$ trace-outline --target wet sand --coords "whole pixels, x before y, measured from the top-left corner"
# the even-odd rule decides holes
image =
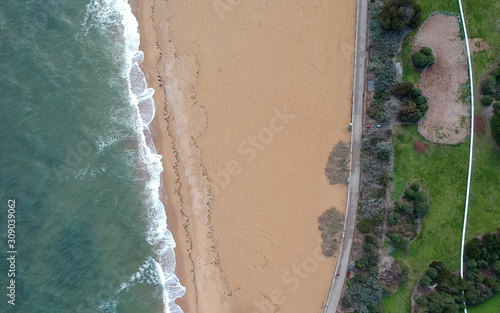
[[[265,1],[168,1],[142,0],[140,6],[141,49],[145,52],[144,68],[148,76],[149,86],[155,89],[157,112],[154,124],[155,143],[163,157],[164,170],[163,181],[168,196],[167,211],[169,229],[173,231],[176,242],[177,274],[187,289],[186,296],[177,301],[186,312],[320,312],[326,299],[337,257],[325,259],[321,254],[317,218],[332,206],[344,213],[347,189],[345,185],[330,186],[324,172],[330,151],[338,141],[350,142],[350,135],[347,129],[351,114],[354,46],[355,2],[331,1],[280,1],[276,4]]]

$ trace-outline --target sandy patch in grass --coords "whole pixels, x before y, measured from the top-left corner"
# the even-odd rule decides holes
[[[468,117],[470,108],[469,103],[463,103],[460,98],[462,92],[460,87],[467,84],[468,78],[466,47],[459,35],[459,30],[457,18],[452,16],[434,15],[428,19],[419,32],[414,50],[420,49],[421,45],[432,48],[437,61],[425,71],[420,86],[425,96],[429,98],[429,108],[426,116],[419,125],[419,130],[426,139],[439,143],[457,143],[466,139],[470,131]]]

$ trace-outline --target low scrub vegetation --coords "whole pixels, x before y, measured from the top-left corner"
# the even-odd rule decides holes
[[[424,68],[429,65],[433,64],[435,61],[435,57],[430,47],[422,47],[419,51],[415,52],[411,55],[412,61],[415,67],[420,68]]]
[[[466,267],[465,276],[465,280],[460,278],[458,274],[454,273],[441,261],[435,261],[431,263],[429,268],[420,280],[420,285],[427,289],[426,294],[422,296],[417,300],[417,304],[427,312],[431,313],[450,312],[457,312],[464,308],[464,302],[468,307],[479,305],[489,299],[496,293],[500,291],[500,234],[497,232],[486,234],[480,238],[478,237],[472,239],[466,244],[465,253]]]
[[[322,243],[322,252],[325,257],[332,257],[337,249],[338,245],[337,234],[342,230],[343,220],[342,216],[339,211],[335,208],[331,208],[324,212],[318,219],[319,226],[318,227],[321,233]]]
[[[385,5],[378,15],[380,19],[381,26],[388,31],[403,31],[409,28],[413,28],[419,25],[421,21],[421,7],[417,4],[415,0],[389,0]]]
[[[347,162],[349,155],[349,146],[341,141],[336,145],[335,145],[330,154],[325,171],[325,173],[331,185],[340,184],[346,184],[348,176],[348,166]]]
[[[399,116],[402,122],[416,122],[420,120],[426,113],[428,108],[427,103],[427,99],[422,96],[422,90],[418,88],[415,88],[413,84],[409,82],[402,82],[397,84],[392,88],[391,93],[397,97],[402,100],[399,110]]]

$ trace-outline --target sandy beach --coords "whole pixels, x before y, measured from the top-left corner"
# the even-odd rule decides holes
[[[315,0],[265,1],[215,0],[201,2],[189,0],[175,1],[141,0],[138,10],[142,49],[146,55],[143,67],[147,74],[149,86],[155,89],[156,115],[153,127],[156,147],[163,156],[163,183],[168,199],[167,207],[168,225],[176,240],[177,274],[186,289],[186,295],[177,301],[185,312],[223,313],[248,312],[321,312],[332,279],[336,258],[323,258],[317,218],[330,207],[345,212],[347,185],[330,185],[324,173],[330,152],[339,141],[349,143],[350,135],[347,129],[351,114],[354,52],[355,2]]]

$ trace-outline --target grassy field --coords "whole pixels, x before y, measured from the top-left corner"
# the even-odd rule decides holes
[[[393,313],[410,312],[411,302],[410,304],[411,294],[418,278],[432,260],[441,260],[447,263],[454,270],[459,269],[460,259],[459,254],[465,197],[468,161],[468,143],[454,146],[433,144],[427,141],[428,147],[425,153],[419,154],[414,151],[414,140],[423,140],[418,133],[416,125],[400,126],[395,128],[393,137],[394,157],[394,189],[392,195],[393,199],[399,197],[407,183],[414,179],[419,180],[430,195],[431,210],[424,220],[420,234],[408,249],[398,249],[394,254],[395,258],[401,260],[411,268],[408,282],[404,285],[392,296],[383,298],[382,302],[385,313]]]
[[[471,307],[467,308],[468,313],[496,313],[499,311],[500,303],[500,294],[497,294],[497,295],[485,302],[481,305],[477,307]]]
[[[404,37],[402,48],[400,53],[397,58],[398,61],[402,63],[403,69],[403,80],[412,82],[412,83],[416,84],[420,78],[420,74],[413,66],[411,62],[410,57],[412,46],[413,38],[418,30],[414,30]],[[442,10],[452,12],[459,12],[458,1],[456,0],[442,0],[440,1],[424,0],[422,1],[418,1],[422,9],[421,14],[423,20],[427,19],[430,14],[435,11]]]
[[[401,260],[411,268],[408,283],[400,287],[394,295],[383,298],[382,303],[385,313],[389,312],[398,313],[411,311],[410,297],[418,277],[426,268],[428,263],[436,258],[448,263],[453,270],[458,270],[460,262],[460,246],[468,160],[468,142],[458,146],[447,146],[431,144],[425,154],[416,154],[413,150],[413,141],[420,138],[416,132],[416,126],[396,128],[393,142],[395,153],[393,198],[399,197],[405,185],[413,178],[419,179],[431,195],[431,211],[425,219],[421,233],[408,249],[395,251],[394,257]],[[486,135],[476,134],[474,149],[474,158],[467,234],[467,238],[499,229],[500,210],[494,208],[500,201],[500,152],[493,144],[486,120]],[[500,14],[500,0],[463,0],[469,38],[481,38],[489,43],[490,49],[472,55],[475,96],[479,96],[479,85],[481,76],[494,65],[500,52],[500,21],[496,19]],[[398,61],[402,62],[404,71],[403,80],[417,83],[420,75],[413,67],[410,60],[413,37],[417,31],[413,31],[405,37]],[[459,12],[458,0],[419,0],[422,10],[422,16],[424,20],[433,12],[439,10]],[[468,309],[472,313],[496,313],[500,304],[500,294],[497,295],[481,306]],[[483,115],[482,110],[477,97],[475,109],[476,114]]]

